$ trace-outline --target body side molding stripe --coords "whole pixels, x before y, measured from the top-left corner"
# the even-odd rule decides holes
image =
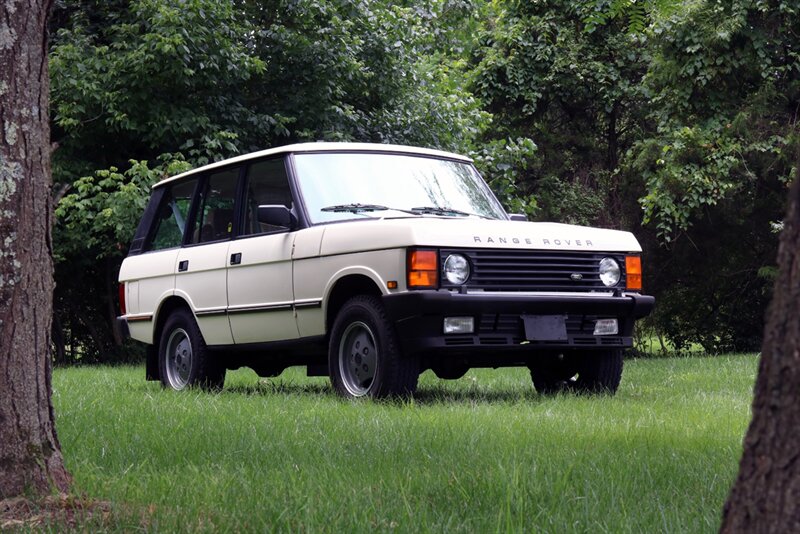
[[[256,306],[228,309],[227,312],[229,314],[250,313],[292,310],[292,304],[278,304],[276,305],[272,305]]]
[[[314,301],[308,301],[295,303],[294,306],[295,309],[316,308],[322,308],[322,300],[316,300]]]
[[[322,308],[322,300],[316,300],[297,303],[293,305],[289,303],[283,304],[268,305],[244,307],[236,308],[204,310],[195,312],[195,316],[201,317],[230,314],[235,314],[284,311],[295,309],[299,309]],[[152,320],[152,316],[138,319],[136,320]]]
[[[224,315],[228,312],[224,309],[216,309],[218,310],[213,310],[195,311],[195,315],[199,317],[201,316],[206,317],[204,316]]]

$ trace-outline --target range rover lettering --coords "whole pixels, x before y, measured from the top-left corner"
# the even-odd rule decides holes
[[[642,293],[641,246],[630,232],[558,224],[525,222],[522,216],[507,214],[467,157],[441,151],[401,146],[346,143],[307,143],[266,150],[204,166],[156,184],[120,272],[121,327],[129,336],[148,345],[146,376],[176,390],[192,387],[222,388],[226,370],[249,366],[261,376],[276,376],[289,366],[305,365],[309,375],[329,376],[334,389],[345,397],[409,396],[415,392],[419,374],[429,368],[442,379],[457,379],[474,367],[529,367],[534,387],[544,394],[558,391],[615,392],[621,380],[623,350],[632,347],[634,322],[650,313],[655,299]]]

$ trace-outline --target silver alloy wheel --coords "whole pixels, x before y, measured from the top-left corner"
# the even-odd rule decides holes
[[[182,390],[188,385],[192,364],[193,356],[191,342],[187,332],[181,328],[177,328],[171,332],[166,348],[166,370],[168,381],[171,387],[176,390]]]
[[[342,382],[348,393],[356,397],[366,396],[372,385],[376,374],[378,362],[378,351],[373,333],[369,326],[362,321],[350,323],[342,335],[339,347],[339,370]]]

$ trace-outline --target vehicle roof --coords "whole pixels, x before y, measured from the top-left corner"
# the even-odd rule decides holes
[[[165,179],[152,186],[159,187],[167,183],[198,173],[233,164],[244,162],[253,159],[269,156],[293,153],[342,152],[365,152],[411,154],[451,159],[467,162],[472,162],[471,158],[461,155],[444,151],[401,145],[370,143],[329,142],[313,142],[287,145],[250,153],[209,164]]]

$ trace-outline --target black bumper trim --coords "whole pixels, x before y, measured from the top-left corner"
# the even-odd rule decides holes
[[[631,347],[634,321],[648,315],[652,310],[655,300],[651,295],[627,294],[622,296],[550,295],[479,293],[466,294],[431,290],[384,295],[383,300],[388,316],[395,324],[404,350],[414,352],[440,352],[477,353],[495,350],[512,350],[529,351],[533,349],[596,349],[616,347],[624,348]],[[487,314],[538,315],[563,314],[569,316],[591,316],[614,317],[619,318],[619,336],[601,336],[571,335],[567,342],[524,343],[524,339],[519,335],[499,335],[485,332],[463,335],[443,335],[442,322],[444,316],[476,316],[476,330],[480,323],[479,317]]]
[[[598,296],[524,295],[480,293],[463,294],[446,291],[417,291],[384,295],[383,300],[390,318],[396,322],[423,314],[449,315],[489,313],[549,314],[558,313],[571,313],[627,316],[636,319],[646,317],[652,310],[655,300],[652,296],[633,294],[621,296]]]

